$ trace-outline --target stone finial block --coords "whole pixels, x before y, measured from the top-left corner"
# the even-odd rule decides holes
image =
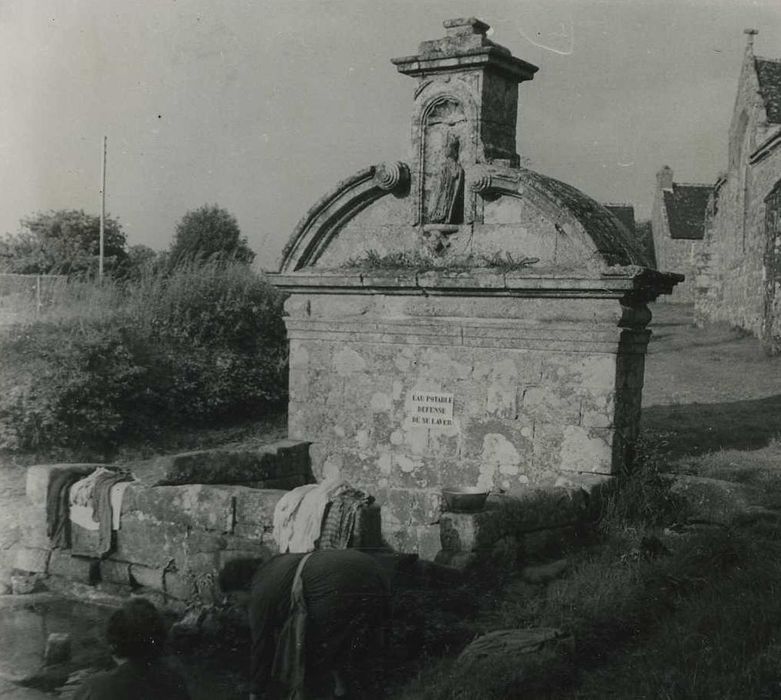
[[[443,26],[447,31],[447,36],[455,36],[467,34],[478,34],[485,35],[490,28],[490,25],[474,17],[466,18],[455,18],[443,21]]]

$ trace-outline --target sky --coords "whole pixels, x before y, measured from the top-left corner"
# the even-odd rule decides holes
[[[521,84],[517,150],[536,170],[570,183],[600,201],[633,203],[639,217],[649,217],[656,171],[668,163],[678,181],[711,183],[726,166],[727,135],[748,26],[761,30],[754,43],[757,55],[781,58],[781,2],[773,0],[135,0],[0,0],[0,234],[17,232],[20,219],[36,212],[69,207],[99,213],[102,138],[108,136],[107,211],[121,222],[130,243],[168,249],[178,219],[204,204],[218,204],[235,215],[262,268],[276,269],[282,249],[299,217],[337,182],[371,163],[408,158],[414,80],[398,73],[389,58],[416,53],[419,42],[444,36],[443,19],[474,15],[492,25],[492,39],[540,68],[533,81]]]

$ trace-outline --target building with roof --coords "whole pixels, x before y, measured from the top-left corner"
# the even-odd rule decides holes
[[[657,174],[657,181],[651,218],[652,240],[657,270],[672,270],[683,273],[686,278],[684,282],[676,287],[675,292],[669,300],[674,302],[689,303],[694,302],[694,282],[695,264],[703,245],[706,207],[712,190],[712,185],[674,182],[672,169],[665,165]]]
[[[728,141],[728,169],[715,184],[708,206],[703,245],[696,264],[695,314],[698,321],[724,321],[756,333],[772,353],[781,350],[781,191],[781,59],[760,58],[754,55],[755,30],[746,30],[748,39],[740,74]]]

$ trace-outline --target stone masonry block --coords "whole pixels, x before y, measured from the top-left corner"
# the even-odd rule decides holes
[[[145,462],[134,464],[133,470],[139,480],[146,485],[224,484],[241,484],[300,475],[311,474],[307,442],[285,439],[253,449],[216,449],[196,451],[164,456]]]
[[[495,515],[494,511],[486,510],[478,513],[459,513],[443,512],[439,524],[441,550],[449,552],[470,552],[487,548],[492,542],[495,536],[498,540],[497,530],[491,521]]]
[[[22,571],[34,573],[46,573],[47,571],[51,552],[47,549],[42,549],[23,546],[17,549],[14,564],[15,568]]]
[[[440,550],[440,528],[435,525],[420,525],[415,529],[417,530],[418,554],[421,560],[434,561]]]
[[[45,508],[48,487],[52,474],[57,471],[66,470],[77,471],[86,476],[97,468],[103,466],[108,466],[103,464],[75,463],[73,464],[64,463],[58,464],[35,465],[28,467],[26,475],[26,491],[27,497],[31,504]]]
[[[160,568],[154,568],[138,564],[131,564],[129,568],[129,574],[131,586],[136,587],[138,586],[161,592],[164,590],[163,584],[164,570]]]
[[[233,529],[234,515],[234,505],[231,487],[212,486],[196,484],[177,486],[157,486],[151,487],[133,483],[125,491],[122,508],[123,520],[125,515],[135,511],[142,518],[177,524],[187,527],[224,532],[229,532]]]
[[[164,575],[164,592],[166,596],[182,601],[188,601],[194,598],[196,594],[196,589],[194,580],[190,577],[180,574],[174,572],[166,571]]]
[[[117,532],[117,544],[115,552],[115,558],[133,563],[143,564],[155,568],[165,568],[172,562],[183,567],[186,554],[185,545],[187,530],[182,525],[159,521],[140,513],[132,513],[128,517],[123,516],[121,529]]]
[[[112,559],[102,559],[99,565],[101,582],[123,585],[124,586],[129,586],[131,582],[130,575],[130,565],[129,563]]]
[[[93,585],[99,579],[99,560],[91,558],[74,556],[67,550],[53,550],[49,561],[48,572],[51,575],[60,576],[70,581],[77,581],[84,584]]]
[[[45,549],[49,547],[50,542],[47,533],[46,513],[45,506],[32,506],[27,509],[25,516],[20,524],[20,534],[21,540],[26,546]]]
[[[287,491],[270,489],[256,489],[245,487],[234,487],[233,492],[235,499],[235,526],[233,531],[235,535],[265,542],[270,539],[270,534],[273,529],[273,517],[275,506]]]

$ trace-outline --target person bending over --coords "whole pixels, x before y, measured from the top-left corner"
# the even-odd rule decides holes
[[[382,565],[371,555],[352,549],[315,551],[309,554],[279,554],[261,565],[251,560],[237,560],[226,565],[219,576],[221,589],[227,593],[249,589],[248,611],[251,634],[251,700],[273,700],[295,698],[338,697],[346,697],[348,680],[352,698],[361,697],[355,683],[372,651],[383,642],[382,635],[389,616],[390,583]],[[309,556],[301,570],[302,595],[305,606],[303,689],[290,688],[273,670],[294,662],[279,656],[289,653],[291,647],[281,641],[280,634],[291,614],[291,594],[296,574],[302,559]]]
[[[166,627],[163,619],[153,604],[141,597],[130,600],[112,614],[108,622],[106,637],[113,657],[117,665],[114,669],[94,675],[82,684],[76,692],[73,700],[190,700],[186,684],[181,675],[168,665],[163,657],[166,634]]]

